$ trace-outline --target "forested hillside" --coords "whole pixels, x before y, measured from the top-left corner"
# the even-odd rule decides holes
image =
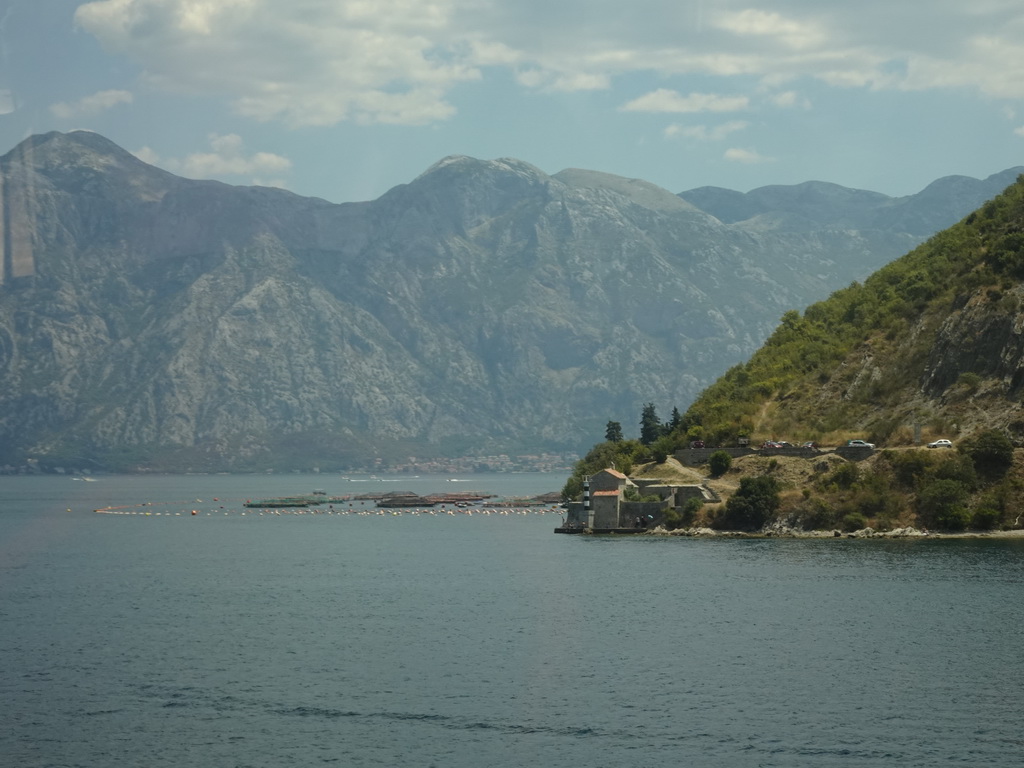
[[[1024,438],[1020,408],[1024,371],[1024,182],[1019,181],[956,225],[940,233],[910,253],[876,272],[861,284],[855,283],[801,312],[786,312],[779,327],[748,362],[735,366],[702,394],[683,416],[682,433],[697,427],[713,442],[724,442],[739,436],[835,442],[854,434],[885,444],[910,444],[918,426],[921,438],[936,435],[953,436],[982,427],[1001,427],[1019,439]]]

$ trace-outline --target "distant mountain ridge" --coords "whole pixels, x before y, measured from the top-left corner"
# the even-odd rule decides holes
[[[724,222],[754,228],[778,228],[799,231],[824,227],[844,227],[852,229],[880,229],[905,232],[918,237],[926,237],[951,224],[1011,184],[1024,171],[1024,167],[1016,167],[992,175],[983,180],[957,175],[940,178],[915,195],[893,198],[879,193],[853,189],[825,182],[811,181],[789,186],[766,186],[744,193],[716,187],[703,187],[680,193],[680,197]]]
[[[280,190],[183,179],[144,163],[96,133],[74,132],[31,137],[0,159],[3,259],[0,274],[0,463],[30,458],[67,465],[86,460],[121,469],[274,469],[353,466],[371,457],[576,449],[590,445],[609,419],[633,423],[645,402],[684,407],[722,372],[756,350],[786,310],[806,306],[906,252],[923,238],[899,227],[852,229],[822,201],[875,195],[813,186],[800,192],[820,200],[766,207],[758,216],[820,218],[817,229],[722,222],[720,214],[645,182],[579,169],[548,175],[522,160],[449,157],[375,201],[337,204]],[[932,190],[933,206],[959,218],[977,206],[962,189]]]

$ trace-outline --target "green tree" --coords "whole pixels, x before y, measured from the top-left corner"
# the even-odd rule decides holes
[[[731,496],[715,521],[715,528],[729,530],[758,531],[773,518],[781,503],[779,482],[768,474],[755,477],[745,477],[741,479],[739,489]]]
[[[716,478],[726,473],[730,468],[732,464],[732,455],[723,450],[719,450],[712,453],[709,457],[709,467],[711,476]]]
[[[692,526],[704,502],[700,497],[689,497],[679,508],[675,509],[670,508],[666,510],[663,518],[664,524],[669,530]]]
[[[990,479],[996,479],[1005,475],[1013,463],[1013,445],[1007,436],[999,430],[991,429],[982,432],[962,444],[960,450],[970,457],[978,474]]]
[[[565,501],[579,499],[582,489],[583,479],[602,470],[613,467],[624,474],[630,475],[636,457],[647,450],[636,440],[623,440],[619,442],[606,441],[595,445],[583,458],[576,462],[573,473],[563,487],[562,496]]]
[[[926,525],[942,530],[963,530],[971,518],[965,504],[970,492],[962,482],[948,478],[937,479],[927,479],[922,482],[917,494],[916,505],[920,521]]]
[[[669,432],[678,432],[683,422],[683,418],[677,407],[673,407],[668,427]]]
[[[971,516],[971,528],[978,530],[991,530],[999,525],[1002,519],[1002,511],[993,506],[983,505],[975,509]]]
[[[858,481],[860,477],[860,471],[858,466],[852,462],[846,462],[836,467],[829,477],[829,481],[833,483],[838,487],[845,490],[852,488]]]
[[[632,472],[634,459],[632,455],[627,453],[628,454],[621,454],[617,462],[614,467],[623,474],[629,476]]]
[[[648,403],[643,406],[640,425],[641,429],[640,434],[640,442],[646,446],[650,446],[663,432],[663,427],[657,416],[655,407],[653,403]]]
[[[863,513],[859,512],[852,512],[845,515],[841,521],[843,530],[847,532],[852,532],[861,530],[867,527],[868,523],[867,519]]]
[[[975,465],[969,457],[964,455],[945,455],[931,470],[929,475],[937,479],[949,479],[960,483],[970,492],[976,491],[978,484],[978,475]]]
[[[658,437],[650,446],[653,459],[659,464],[664,463],[667,459],[677,448],[676,440],[668,434]]]
[[[563,502],[577,500],[580,496],[582,492],[582,477],[574,475],[569,477],[562,489],[561,496]]]
[[[620,442],[624,439],[621,425],[618,421],[607,421],[606,427],[605,440],[611,442]]]
[[[917,483],[936,462],[934,453],[923,450],[913,450],[909,451],[884,451],[882,455],[883,460],[891,467],[895,482],[904,490],[912,490]]]
[[[686,432],[686,438],[689,443],[697,440],[702,440],[706,437],[706,432],[703,426],[699,425],[691,425]]]

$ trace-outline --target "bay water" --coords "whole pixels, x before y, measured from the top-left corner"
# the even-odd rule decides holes
[[[526,474],[457,477],[219,476],[99,477],[94,482],[54,477],[0,477],[0,766],[580,766],[1019,766],[1024,760],[1024,543],[1004,540],[712,540],[554,535],[558,514],[318,514],[261,514],[240,505],[247,498],[310,493],[476,490],[517,497],[559,489],[564,477]],[[369,511],[372,502],[349,502],[326,511]]]

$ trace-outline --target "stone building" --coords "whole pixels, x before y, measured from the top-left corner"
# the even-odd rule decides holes
[[[669,485],[657,480],[631,479],[619,471],[609,468],[592,475],[585,484],[583,500],[568,503],[566,522],[555,532],[628,532],[646,529],[661,524],[666,510],[683,506],[688,498],[695,497],[708,501],[716,500],[710,490],[700,485]],[[657,496],[659,501],[627,501],[627,493],[631,489],[643,496]]]
[[[619,471],[609,468],[592,475],[585,485],[583,501],[569,503],[565,530],[613,531],[641,529],[658,521],[669,504],[665,501],[651,502],[626,501],[626,495],[629,490],[640,491],[635,482]],[[637,525],[636,520],[641,520],[641,525]]]

